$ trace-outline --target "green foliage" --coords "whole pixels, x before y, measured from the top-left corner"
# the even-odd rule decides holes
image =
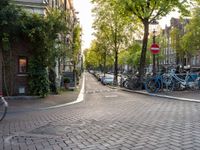
[[[87,51],[85,53],[85,62],[86,68],[98,68],[100,64],[101,57],[98,53],[98,52],[96,48],[96,43],[93,41],[89,50],[88,48]]]
[[[187,8],[188,4],[187,2],[188,0],[142,0],[115,0],[119,2],[119,6],[120,5],[124,7],[124,13],[130,16],[136,16],[143,25],[144,32],[143,39],[142,49],[141,54],[140,62],[139,75],[141,80],[143,76],[144,75],[144,71],[146,64],[146,56],[149,31],[149,24],[155,19],[159,19],[166,15],[170,12],[177,8],[184,14],[189,14],[189,13],[186,8]],[[115,1],[113,0],[106,0],[109,1]]]
[[[35,59],[31,62],[33,67],[29,67],[29,76],[30,74],[29,82],[31,94],[44,96],[48,93],[49,89],[48,83],[48,77],[46,73],[46,68],[49,67],[54,67],[55,63],[55,60],[60,52],[56,49],[55,45],[57,44],[56,41],[58,34],[58,33],[62,33],[66,32],[67,28],[65,26],[64,16],[63,16],[61,11],[56,10],[52,10],[52,12],[48,13],[47,17],[43,17],[35,14],[29,16],[25,18],[26,28],[24,28],[24,32],[26,36],[27,34],[29,41],[30,39],[32,57]],[[39,68],[39,72],[36,76],[35,74],[36,68]]]
[[[78,61],[78,57],[77,57],[81,52],[81,29],[79,24],[78,24],[74,27],[73,32],[73,45],[72,50],[73,48],[72,52],[73,50],[73,59],[77,65]]]
[[[132,18],[131,18],[123,13],[121,5],[118,5],[117,1],[113,0],[104,0],[106,1],[98,0],[93,0],[94,5],[97,7],[92,10],[96,17],[93,25],[96,31],[97,31],[95,35],[97,41],[99,46],[100,46],[99,50],[101,51],[102,61],[103,66],[104,64],[104,68],[108,61],[107,56],[108,52],[109,53],[111,54],[113,59],[114,59],[114,76],[115,76],[114,80],[115,84],[117,83],[118,65],[118,55],[120,51],[125,45],[126,41],[127,42],[126,38],[127,32],[130,28],[132,26],[128,25],[131,21]]]
[[[180,64],[178,63],[183,63],[184,55],[185,57],[185,52],[182,47],[181,42],[181,40],[183,36],[183,30],[182,32],[179,28],[175,27],[171,30],[170,34],[171,40],[171,44],[172,48],[176,51],[176,55],[177,63]]]
[[[195,54],[200,47],[199,45],[200,41],[200,27],[199,29],[200,21],[200,8],[198,7],[197,6],[194,10],[192,17],[189,23],[186,27],[186,32],[183,36],[180,42],[181,44],[182,50],[183,48],[184,53],[186,53],[186,54],[191,56],[191,55]]]
[[[41,62],[47,66],[53,66],[55,61],[55,58],[61,53],[60,49],[56,49],[55,45],[59,44],[57,43],[59,42],[55,40],[58,38],[58,33],[65,33],[67,30],[66,23],[64,18],[65,18],[64,12],[57,10],[53,10],[48,13],[46,17],[41,16],[37,14],[29,15],[25,16],[23,24],[27,25],[23,28],[23,32],[31,42],[32,49],[31,51],[33,55],[37,55],[39,57],[36,57],[44,62]]]
[[[68,77],[64,77],[63,80],[64,83],[70,83],[70,79]]]
[[[30,94],[33,95],[46,96],[49,91],[49,84],[47,71],[47,67],[54,67],[56,58],[63,54],[63,48],[60,47],[64,44],[64,40],[58,41],[58,34],[65,35],[68,31],[68,27],[67,29],[68,24],[67,20],[68,14],[65,12],[57,9],[48,11],[46,16],[42,16],[37,14],[30,14],[13,5],[10,4],[8,0],[1,0],[0,3],[0,44],[3,48],[3,50],[11,50],[12,42],[18,39],[23,39],[27,41],[30,47],[29,52],[31,55],[28,68],[29,74],[29,84]]]
[[[158,56],[159,61],[165,59],[165,56],[164,52],[167,47],[168,47],[167,38],[168,37],[164,37],[167,35],[163,36],[161,33],[160,31],[160,34],[156,36],[156,44],[157,42],[160,47],[160,52],[161,53],[157,54],[157,58]],[[151,43],[150,41],[148,46],[149,48],[152,42],[153,44],[153,40],[151,40]],[[147,54],[147,59],[148,57],[148,52]],[[152,55],[150,52],[149,54],[152,56]],[[151,37],[150,39],[152,39]],[[152,58],[151,59],[152,61]]]
[[[29,61],[29,86],[30,94],[33,95],[38,95],[44,97],[48,95],[49,91],[49,83],[47,70],[45,66],[40,64],[37,59],[33,58]]]
[[[141,51],[141,45],[138,43],[133,43],[128,49],[121,52],[120,53],[119,60],[119,64],[127,64],[132,67],[134,68],[138,68],[139,67],[139,63]]]
[[[1,0],[0,3],[0,44],[5,45],[7,50],[8,47],[9,49],[10,42],[11,42],[17,38],[20,32],[19,25],[20,18],[22,14],[22,11],[18,8],[12,5],[9,5],[9,1],[7,0]]]
[[[134,15],[138,17],[141,21],[145,21],[143,20],[146,19],[150,21],[152,21],[152,19],[159,19],[166,15],[170,12],[177,8],[184,14],[189,14],[189,11],[186,9],[189,5],[189,1],[185,0],[122,0],[124,1],[118,0],[119,3],[124,6],[125,11],[129,12],[130,15]]]

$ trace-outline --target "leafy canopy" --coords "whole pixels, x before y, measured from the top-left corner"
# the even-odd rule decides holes
[[[125,10],[125,11],[129,12],[130,15],[133,15],[139,18],[142,22],[146,19],[150,22],[155,19],[159,19],[164,16],[165,16],[170,12],[175,10],[175,8],[177,8],[185,15],[187,15],[189,10],[185,9],[189,7],[189,2],[188,4],[187,0],[122,0],[124,1],[117,0],[124,6]]]

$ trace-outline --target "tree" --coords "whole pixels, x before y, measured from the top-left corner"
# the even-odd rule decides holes
[[[128,24],[127,22],[131,19],[122,13],[122,8],[117,3],[117,1],[113,0],[105,0],[107,1],[99,0],[94,0],[91,2],[95,3],[96,8],[94,8],[93,12],[94,12],[96,16],[94,26],[97,32],[97,34],[104,34],[103,39],[104,37],[106,41],[107,39],[107,49],[111,49],[114,56],[114,84],[117,84],[118,68],[118,57],[119,51],[122,47],[126,36],[125,34],[128,29],[127,27],[131,27],[126,25]]]
[[[47,70],[47,67],[51,67],[55,65],[55,59],[60,52],[55,46],[57,43],[56,39],[58,38],[58,33],[66,33],[67,31],[66,13],[59,10],[52,10],[48,11],[46,16],[42,16],[35,14],[30,14],[20,9],[16,6],[10,4],[8,0],[0,0],[0,21],[1,19],[0,28],[0,47],[3,54],[4,62],[3,60],[4,74],[4,83],[5,83],[4,87],[7,95],[12,95],[12,90],[8,88],[13,82],[12,78],[8,78],[12,75],[15,76],[12,72],[14,68],[13,67],[14,62],[12,61],[13,51],[12,47],[14,42],[21,40],[25,40],[29,45],[29,53],[32,54],[29,60],[28,72],[29,74],[29,89],[32,95],[47,96],[49,89],[49,82]]]
[[[97,53],[99,52],[96,45],[96,41],[92,41],[91,47],[90,48],[86,50],[85,55],[85,64],[87,69],[95,69],[99,68],[100,64],[101,64],[100,59],[101,61],[101,56]]]
[[[77,65],[80,59],[81,53],[81,34],[82,30],[80,26],[81,25],[77,23],[74,27],[73,32],[72,49],[72,53],[73,65],[74,79],[76,79],[77,82],[78,80],[78,82],[75,83],[78,83],[79,82],[79,77],[81,71],[80,68],[77,67]]]
[[[139,43],[135,42],[133,44],[129,46],[126,50],[121,51],[119,57],[119,64],[122,65],[127,65],[131,67],[131,69],[136,70],[134,71],[138,71],[139,63],[140,56],[141,52],[141,45]]]
[[[74,62],[74,69],[77,69],[75,68],[77,63],[78,63],[79,56],[81,53],[81,34],[82,30],[79,24],[75,25],[75,26],[73,30],[73,36],[72,51],[73,55],[72,53],[73,57],[72,55],[73,58],[72,58]]]
[[[125,12],[131,16],[133,15],[137,17],[142,23],[144,28],[143,40],[142,47],[140,62],[139,73],[140,80],[142,80],[144,74],[144,70],[146,61],[146,55],[148,39],[149,29],[149,24],[154,21],[152,20],[159,19],[164,16],[166,16],[169,12],[174,10],[176,7],[184,13],[189,12],[186,9],[188,2],[187,4],[187,0],[122,0],[124,1],[118,0],[119,3],[124,6],[124,12]]]
[[[184,33],[182,33],[182,32],[179,28],[175,27],[171,30],[170,34],[171,40],[171,44],[172,48],[176,51],[176,64],[183,64],[183,61],[185,53],[184,52],[181,45],[181,39]]]
[[[194,10],[192,17],[190,20],[189,24],[186,27],[186,32],[181,39],[180,43],[181,45],[181,47],[183,51],[187,56],[189,58],[194,54],[200,49],[199,42],[200,44],[200,30],[199,26],[200,22],[200,8],[198,7],[197,6]]]
[[[21,23],[21,30],[23,31],[23,35],[28,41],[30,45],[30,49],[31,57],[29,61],[29,88],[32,95],[38,95],[43,96],[43,97],[47,95],[49,90],[49,81],[48,77],[47,68],[48,66],[49,70],[50,70],[55,67],[56,62],[55,64],[56,58],[60,55],[58,54],[62,52],[58,50],[56,46],[57,42],[58,34],[59,33],[63,34],[67,32],[66,22],[65,18],[66,16],[65,12],[55,9],[57,10],[50,10],[47,14],[46,16],[41,16],[37,14],[27,14],[23,17],[23,21]]]
[[[13,80],[14,76],[12,72],[13,68],[14,68],[12,56],[14,52],[12,50],[12,43],[18,40],[21,32],[20,31],[19,24],[21,20],[21,16],[23,15],[23,11],[22,11],[18,8],[12,5],[10,5],[9,0],[1,0],[0,3],[0,52],[1,56],[0,57],[2,58],[2,62],[0,62],[0,65],[2,65],[2,70],[1,74],[3,74],[3,87],[5,91],[4,91],[6,95],[11,95],[13,91],[11,87],[14,85]]]

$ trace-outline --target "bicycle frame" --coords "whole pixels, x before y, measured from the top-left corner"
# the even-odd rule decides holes
[[[177,76],[178,75],[174,73],[176,72],[171,72],[170,75],[171,77],[183,85],[186,86],[188,85],[190,77],[191,78],[193,78],[190,73],[187,72],[185,78],[186,79],[181,79],[181,78]],[[195,80],[195,79],[194,78],[194,80]]]
[[[164,84],[163,80],[163,76],[162,75],[158,75],[153,77],[152,77],[146,80],[145,84],[145,88],[147,92],[152,93],[156,93],[161,89],[163,88],[163,82]]]

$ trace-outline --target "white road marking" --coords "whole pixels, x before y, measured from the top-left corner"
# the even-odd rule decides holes
[[[59,105],[43,108],[41,108],[41,110],[52,109],[53,108],[57,108],[70,105],[82,102],[84,99],[85,84],[85,73],[83,73],[83,78],[82,87],[77,99],[78,100],[68,103]]]
[[[104,97],[108,98],[119,97],[117,96],[119,95],[108,95]]]

